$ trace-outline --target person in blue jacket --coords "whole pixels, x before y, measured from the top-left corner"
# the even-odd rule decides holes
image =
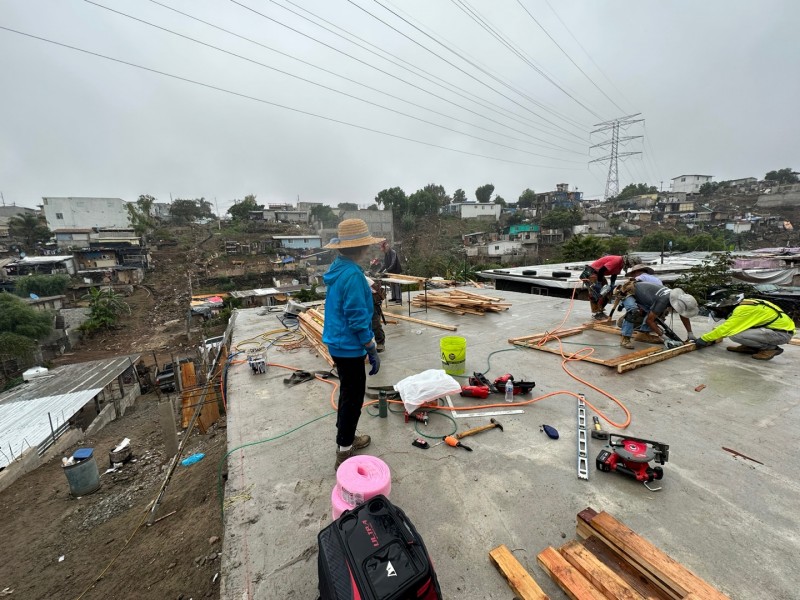
[[[325,313],[322,341],[327,345],[329,353],[336,366],[340,384],[336,425],[337,429],[336,440],[337,447],[335,469],[355,452],[368,446],[371,440],[368,435],[355,435],[363,404],[366,388],[364,358],[367,354],[371,367],[369,376],[377,374],[380,368],[377,345],[371,325],[373,314],[373,304],[372,293],[366,277],[358,263],[366,257],[369,246],[384,241],[370,235],[366,223],[360,219],[346,219],[339,224],[336,237],[324,247],[338,250],[339,254],[323,277],[326,286]]]

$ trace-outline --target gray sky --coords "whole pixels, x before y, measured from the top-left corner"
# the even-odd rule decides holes
[[[640,111],[646,120],[621,135],[646,135],[619,148],[645,153],[619,163],[620,186],[641,181],[668,189],[670,178],[683,174],[712,174],[717,180],[753,176],[781,167],[799,168],[798,73],[800,4],[794,0],[673,0],[669,2],[614,0],[163,0],[96,0],[103,5],[242,56],[238,58],[79,0],[0,0],[0,25],[261,100],[247,99],[0,30],[0,115],[0,188],[7,204],[35,206],[42,196],[110,196],[132,201],[146,192],[159,198],[216,198],[223,213],[234,199],[253,192],[261,203],[290,201],[355,202],[366,207],[383,188],[400,186],[409,194],[429,183],[443,184],[449,194],[462,187],[472,199],[477,186],[493,182],[496,193],[513,202],[526,187],[543,192],[564,181],[593,197],[603,196],[608,164],[586,166],[605,153],[588,147],[607,138],[588,134],[596,123]],[[338,27],[360,38],[359,47],[282,8],[286,7],[348,37]],[[525,57],[526,63],[468,16],[470,10]],[[256,42],[246,41],[163,7],[170,7]],[[348,97],[273,70],[278,69],[355,96]],[[430,122],[424,123],[374,105],[378,104]],[[525,8],[570,56],[564,55]],[[403,36],[363,11],[368,11],[409,37]]]

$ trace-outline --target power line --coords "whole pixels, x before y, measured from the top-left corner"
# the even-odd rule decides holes
[[[601,93],[605,97],[621,112],[625,112],[601,87],[583,70],[541,24],[520,0],[516,0],[517,2],[529,16],[569,60]]]
[[[493,26],[475,9],[464,0],[452,0],[450,1],[460,9],[494,37],[514,54],[541,76],[586,110],[597,118],[602,119],[603,117],[587,106],[564,87],[558,83],[531,59],[513,44]]]
[[[247,10],[317,43],[324,46],[357,62],[384,74],[414,88],[429,94],[444,101],[455,105],[469,112],[513,130],[523,135],[527,135],[533,139],[556,146],[551,142],[514,129],[500,122],[480,114],[447,99],[388,72],[348,53],[286,24],[270,16],[265,14],[235,0],[229,0],[233,3]],[[532,124],[527,125],[538,130],[547,135],[549,135],[570,143],[574,143],[573,141],[556,135]],[[559,147],[559,149],[570,151],[568,148]],[[280,5],[276,5],[286,10],[290,10]],[[294,11],[289,11],[295,14]]]
[[[519,149],[505,144],[457,130],[404,112],[331,87],[291,73],[202,41],[136,17],[97,3],[92,0],[83,0],[87,3],[109,11],[119,15],[190,41],[287,76],[384,110],[436,127],[485,142],[516,151],[561,162],[571,162],[575,164],[582,164],[577,161],[572,161]]]
[[[549,120],[500,91],[492,87],[488,84],[432,50],[388,23],[351,0],[346,0],[351,4],[407,39],[413,43],[469,77],[481,85],[493,91],[520,107],[567,134],[580,139],[580,136]],[[525,95],[473,62],[453,50],[406,19],[379,2],[379,0],[372,0],[377,4],[427,37],[463,60],[474,68],[482,72],[505,87],[524,97]]]
[[[576,143],[575,141],[566,139],[539,128],[538,124],[510,110],[479,96],[480,101],[476,100],[474,91],[469,91],[441,78],[412,63],[373,44],[350,31],[339,26],[290,0],[283,0],[302,11],[373,48],[383,54],[390,56],[393,60],[385,57],[372,50],[345,37],[339,33],[312,20],[278,3],[274,0],[268,0],[277,6],[342,39],[386,61],[451,93],[459,94],[466,99],[482,107],[498,114],[503,110],[502,116],[523,125],[532,127],[546,134],[570,143]],[[461,108],[506,127],[516,131],[504,124],[487,117],[435,94],[434,96]],[[409,83],[385,71],[380,71],[390,76],[432,95],[429,91]],[[414,69],[413,71],[400,62]],[[540,139],[533,136],[528,136],[534,139]]]
[[[6,31],[106,60],[202,87],[289,111],[380,135],[452,152],[505,163],[541,168],[564,170],[574,170],[569,167],[557,167],[527,163],[461,150],[395,134],[304,110],[274,102],[214,85],[180,76],[113,57],[21,31],[0,25],[0,30]]]
[[[606,201],[611,197],[617,196],[619,192],[619,182],[618,159],[642,153],[640,152],[628,152],[620,153],[618,148],[620,141],[624,142],[630,139],[642,136],[630,136],[621,140],[619,136],[620,128],[624,128],[634,123],[640,122],[644,119],[634,119],[639,113],[597,124],[598,129],[591,132],[592,134],[607,131],[611,131],[611,136],[610,140],[592,146],[592,148],[610,145],[610,155],[590,161],[590,163],[609,162],[609,166],[605,194]]]

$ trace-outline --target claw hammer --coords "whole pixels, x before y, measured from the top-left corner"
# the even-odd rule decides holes
[[[468,430],[457,434],[454,437],[459,440],[472,435],[491,429],[498,428],[503,432],[503,426],[496,420],[493,417],[490,421],[490,424],[477,427]]]

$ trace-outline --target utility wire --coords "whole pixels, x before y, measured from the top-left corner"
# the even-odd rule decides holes
[[[310,84],[378,108],[442,129],[519,152],[562,162],[581,163],[524,150],[498,142],[454,129],[366,99],[291,73],[202,41],[150,22],[97,3],[92,0],[83,0],[87,3],[154,28],[245,61]]]
[[[74,46],[0,25],[0,29],[26,37],[44,42],[110,61],[202,87],[289,111],[380,135],[452,152],[506,163],[532,167],[565,170],[574,170],[569,167],[557,167],[527,163],[465,151],[415,139],[326,116],[281,104],[253,96],[173,74]]]
[[[473,7],[463,0],[451,0],[452,3],[511,52],[543,78],[576,101],[589,112],[599,119],[603,119],[601,116],[581,102],[577,100],[573,94],[558,83],[538,65],[527,54],[522,51],[506,36],[495,27]],[[579,123],[573,119],[562,115],[553,109],[550,110],[554,113],[559,115],[565,120],[571,122],[584,129],[588,126]]]
[[[274,0],[269,0],[273,4],[354,45],[384,60],[451,93],[458,94],[462,97],[482,107],[498,114],[503,110],[502,116],[521,124],[534,127],[538,130],[573,144],[577,142],[556,135],[538,128],[538,124],[485,98],[477,97],[474,91],[469,91],[430,72],[400,57],[385,50],[307,9],[290,0],[284,0],[285,2],[363,43],[359,44],[337,32],[306,17],[278,3]],[[512,128],[462,106],[450,100],[444,99],[449,103],[516,131]],[[431,93],[427,90],[414,85],[413,87]],[[413,85],[404,80],[398,79],[409,85]],[[389,55],[392,59],[387,58],[381,54]],[[371,50],[363,44],[375,49]],[[396,78],[393,74],[388,76]]]
[[[624,113],[624,109],[619,106],[585,71],[581,68],[555,39],[549,33],[520,0],[516,0],[517,2],[536,24],[570,61],[592,84],[604,96],[620,111]]]
[[[241,7],[302,36],[326,47],[368,67],[378,71],[388,76],[440,99],[455,105],[462,109],[477,115],[506,127],[508,126],[453,102],[447,99],[388,72],[348,53],[288,25],[270,16],[260,12],[236,0],[229,0],[233,3]],[[532,124],[528,126],[536,129],[544,134],[553,136],[570,143],[575,143],[571,140],[558,136]],[[515,130],[524,135],[528,135],[533,139],[554,145],[552,142]],[[558,148],[568,151],[572,151],[570,149],[560,147]],[[286,7],[280,7],[288,10]]]
[[[628,99],[614,83],[594,60],[589,52],[584,47],[576,36],[575,36],[550,3],[549,0],[545,0],[545,2],[561,24],[567,32],[606,80],[629,105],[632,105]],[[620,108],[617,104],[614,105],[624,113],[632,112]]]
[[[565,133],[581,139],[578,135],[546,118],[480,79],[406,34],[351,0],[346,0],[351,4],[407,39],[421,48],[472,79],[481,85],[493,91],[523,109],[534,115]],[[531,99],[474,62],[453,50],[391,9],[382,4],[377,0],[372,0],[377,4],[427,37],[478,70],[505,87],[530,101]]]

